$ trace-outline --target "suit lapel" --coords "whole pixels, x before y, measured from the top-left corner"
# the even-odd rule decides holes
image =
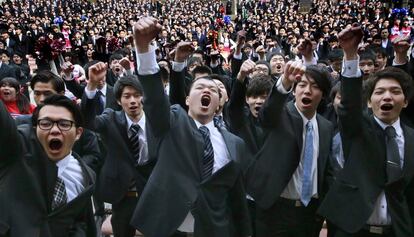
[[[198,172],[199,176],[199,180],[202,180],[202,175],[203,165],[204,147],[204,142],[203,138],[196,125],[193,119],[189,117],[190,126],[192,130],[194,140],[194,144],[193,145],[196,151],[197,157],[201,157],[195,162],[198,162],[199,171]]]
[[[404,144],[404,156],[403,175],[404,177],[411,176],[413,175],[414,171],[414,148],[412,145],[411,141],[413,141],[414,139],[414,133],[403,124],[401,122],[401,124],[403,131],[405,143]]]
[[[328,154],[330,150],[330,146],[332,137],[328,128],[324,123],[319,115],[317,115],[318,130],[319,136],[319,152],[317,160],[318,168],[318,181],[320,181],[320,186],[318,187],[322,187],[323,177],[324,179],[325,174],[325,170]]]
[[[293,101],[292,101],[287,104],[287,106],[288,112],[291,118],[293,127],[293,131],[296,136],[296,138],[299,151],[300,150],[302,149],[303,141],[303,136],[302,138],[303,132],[303,120],[301,116],[294,105]]]

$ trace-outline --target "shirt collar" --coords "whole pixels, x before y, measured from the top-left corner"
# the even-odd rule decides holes
[[[401,126],[400,119],[399,117],[393,124],[390,124],[392,125],[386,124],[379,119],[375,116],[374,117],[374,118],[379,125],[384,131],[385,129],[385,128],[389,126],[393,126],[395,130],[398,137],[402,137],[403,133]]]
[[[98,91],[102,91],[101,92],[104,97],[106,97],[106,93],[107,89],[106,91],[107,87],[107,84],[105,83],[103,87],[101,87],[103,88]]]
[[[69,164],[72,158],[73,159],[75,158],[72,156],[72,152],[69,153],[69,154],[62,159],[56,162],[56,166],[58,167],[58,176],[62,176],[61,175],[67,167]]]
[[[213,120],[208,123],[204,125],[199,122],[196,120],[194,120],[198,129],[199,128],[202,126],[206,126],[209,130],[211,132],[214,128],[215,130],[214,121],[215,120]]]
[[[314,116],[309,120],[309,119],[305,117],[303,113],[299,110],[296,104],[295,102],[294,104],[296,109],[302,118],[303,124],[305,127],[308,122],[309,121],[311,122],[314,128],[315,128],[316,122],[317,124],[316,115],[317,113],[315,112]]]
[[[127,121],[127,125],[128,131],[133,124],[138,124],[142,130],[145,130],[146,119],[145,114],[144,112],[141,118],[138,122],[139,123],[134,123],[128,116],[125,112],[125,116]]]

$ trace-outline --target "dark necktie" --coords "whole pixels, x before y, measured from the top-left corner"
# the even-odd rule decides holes
[[[301,198],[302,203],[306,206],[308,205],[311,199],[312,195],[312,184],[313,186],[312,178],[312,174],[313,152],[313,127],[310,121],[306,124],[305,145],[304,147],[303,164],[302,189]]]
[[[396,135],[397,135],[394,127],[390,126],[389,126],[385,128],[386,140],[386,147],[387,163],[386,167],[388,179],[388,182],[392,182],[397,180],[401,175],[401,171],[400,158],[398,146],[396,139]]]
[[[61,178],[57,177],[54,189],[53,198],[51,205],[52,210],[54,210],[59,207],[67,203],[67,195],[64,182],[63,181]]]
[[[219,128],[227,130],[227,129],[222,116],[218,115],[219,116],[215,116],[213,117],[214,125],[218,128]]]
[[[211,176],[213,170],[214,160],[214,152],[212,144],[210,138],[210,134],[209,129],[205,126],[200,126],[199,130],[203,137],[204,141],[203,163],[202,175],[202,179],[204,180]]]
[[[99,89],[96,93],[97,98],[98,102],[97,114],[99,115],[103,113],[104,109],[104,102],[102,96],[103,98],[103,94]]]
[[[140,157],[140,149],[139,134],[140,126],[136,124],[132,124],[130,128],[131,133],[130,140],[132,148],[132,151],[134,159],[136,162],[137,165]]]

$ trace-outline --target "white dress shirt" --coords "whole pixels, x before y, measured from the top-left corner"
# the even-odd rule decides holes
[[[391,225],[391,218],[388,211],[386,196],[383,190],[377,199],[373,212],[367,222],[367,224],[374,225]],[[402,169],[404,162],[404,145],[405,141],[403,133],[400,122],[400,118],[396,122],[391,125],[395,128],[397,136],[396,137],[400,158],[400,164]],[[384,129],[390,125],[384,123],[376,117],[374,115],[374,118],[379,125]]]
[[[127,129],[128,137],[131,138],[132,134],[130,130],[131,126],[135,124],[139,125],[140,128],[138,132],[139,140],[139,151],[140,155],[139,156],[138,165],[143,165],[148,162],[148,147],[146,133],[146,118],[144,113],[141,118],[138,122],[139,123],[134,123],[128,116],[125,112],[125,116],[127,121]]]
[[[68,199],[67,201],[68,203],[77,197],[85,188],[86,184],[82,169],[79,163],[79,161],[74,158],[71,153],[63,159],[55,163],[58,168],[58,177],[62,179],[64,183]]]

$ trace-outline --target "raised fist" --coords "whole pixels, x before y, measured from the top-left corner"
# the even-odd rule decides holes
[[[134,26],[134,38],[136,47],[138,51],[138,53],[144,53],[148,52],[150,43],[154,40],[159,33],[161,31],[162,27],[155,18],[151,17],[142,17]]]

